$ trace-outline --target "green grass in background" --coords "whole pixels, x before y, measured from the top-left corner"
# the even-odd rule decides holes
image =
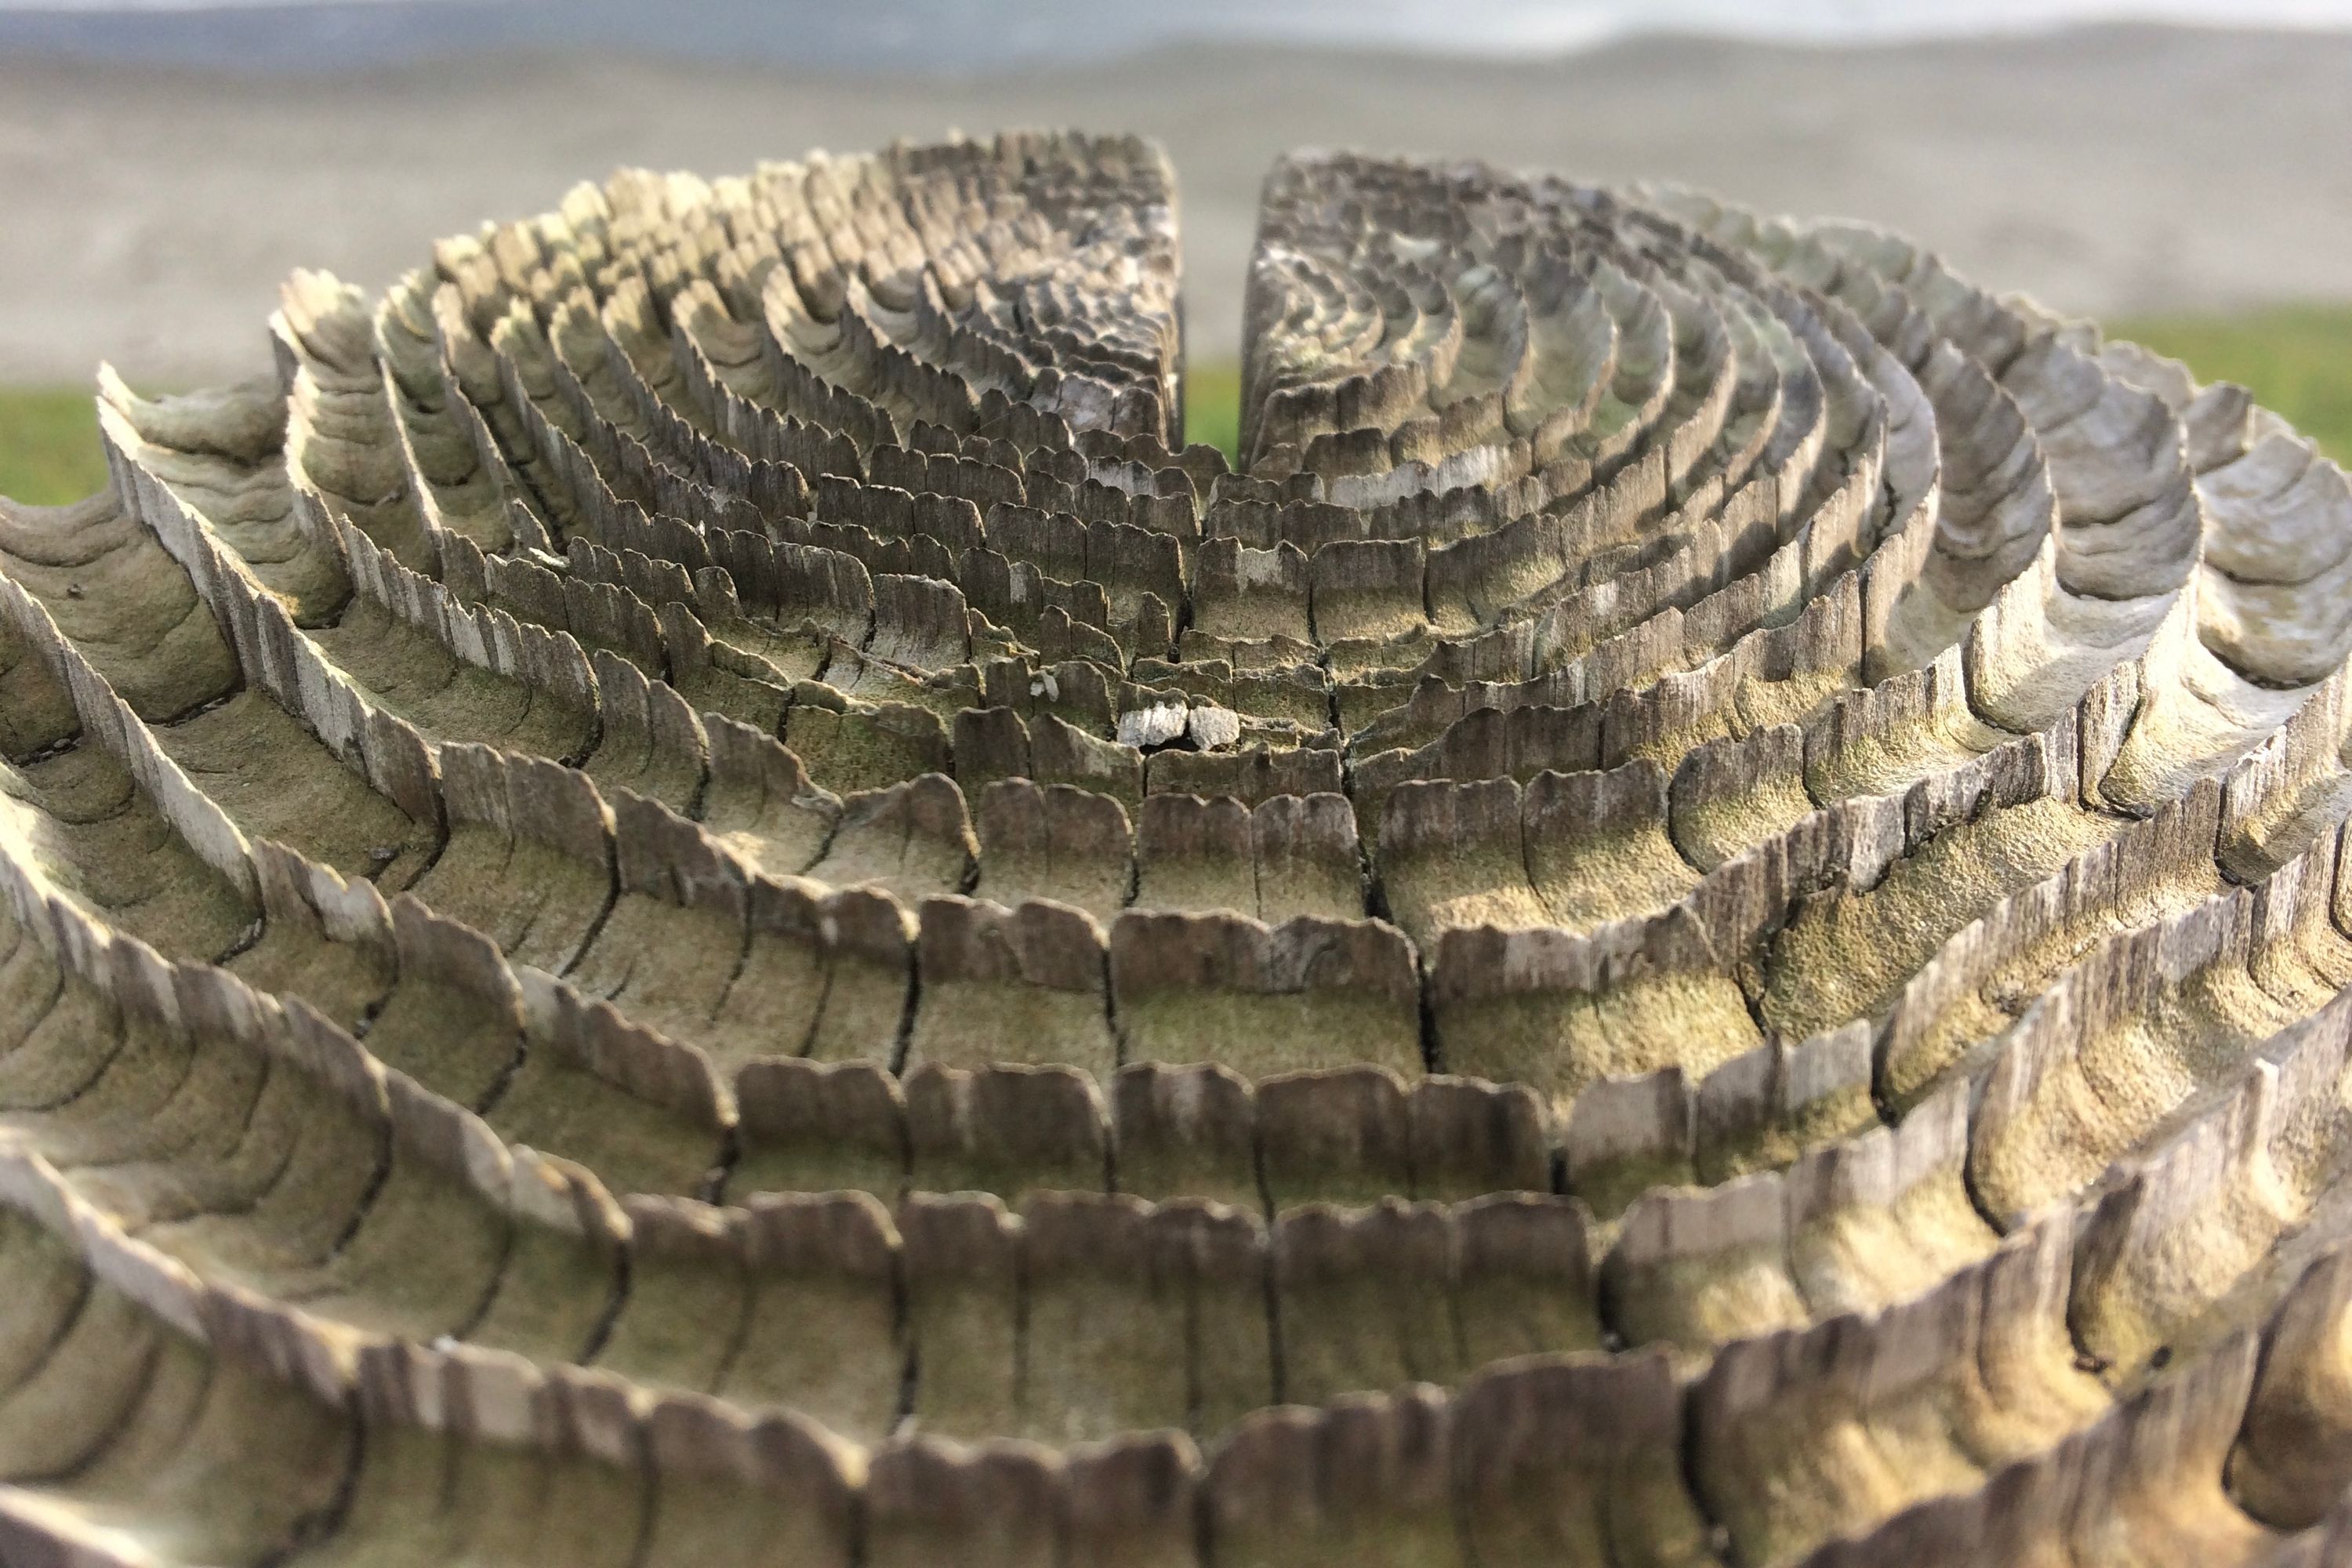
[[[2352,305],[2277,307],[2238,315],[2168,317],[2118,321],[2110,330],[2186,362],[2201,380],[2235,380],[2320,443],[2336,460],[2352,466]],[[0,388],[0,494],[36,504],[58,504],[80,498],[103,486],[106,477],[97,441],[92,393],[83,388]],[[1239,370],[1232,363],[1208,363],[1191,371],[1186,390],[1186,440],[1213,443],[1233,455],[1238,437]]]
[[[99,445],[93,390],[48,388],[40,389],[0,388],[0,495],[36,504],[58,504],[80,499],[103,487],[108,478]]]
[[[2131,339],[2187,363],[2201,381],[2230,380],[2246,385],[2259,402],[2288,419],[2339,463],[2352,466],[2352,306],[2302,305],[2279,307],[2230,316],[2158,318],[2113,323],[2110,335]]]
[[[1240,374],[1237,364],[1211,363],[1189,369],[1185,381],[1185,443],[1205,443],[1221,447],[1231,460],[1235,456],[1238,442]]]

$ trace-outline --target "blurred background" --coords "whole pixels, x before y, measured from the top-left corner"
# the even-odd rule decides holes
[[[1193,437],[1231,441],[1242,282],[1259,180],[1278,151],[1305,144],[1490,160],[1603,181],[1674,178],[1768,210],[1871,217],[1927,241],[1980,284],[2019,290],[2184,357],[2206,378],[2235,378],[2352,461],[2352,0],[1193,0],[1146,7],[1099,0],[386,0],[0,4],[0,494],[67,500],[100,483],[89,405],[92,370],[108,358],[142,391],[181,389],[268,369],[264,321],[289,268],[320,266],[373,290],[428,259],[434,237],[549,208],[571,183],[629,163],[724,174],[766,158],[1047,122],[1147,132],[1168,145],[1181,179]]]

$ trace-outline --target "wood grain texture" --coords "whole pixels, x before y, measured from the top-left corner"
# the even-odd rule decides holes
[[[1998,1538],[2003,1562],[2326,1561],[2352,1466],[2340,1382],[2352,1021],[2343,474],[2243,394],[1970,284],[1893,235],[1489,169],[1301,153],[1270,174],[1250,276],[1240,454],[1171,446],[1183,396],[1172,170],[1147,142],[1048,132],[768,165],[738,179],[625,172],[537,217],[446,240],[383,300],[298,273],[272,322],[278,382],[156,400],[104,380],[110,489],[77,508],[0,510],[0,1555],[73,1562],[1711,1563],[1895,1563]]]

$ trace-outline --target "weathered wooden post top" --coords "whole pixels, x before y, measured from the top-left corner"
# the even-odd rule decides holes
[[[1238,458],[1185,444],[1175,174],[1149,142],[1053,132],[766,164],[740,178],[625,172],[540,216],[438,243],[382,299],[309,271],[286,284],[267,381],[152,400],[100,372],[110,489],[73,507],[0,511],[0,1564],[1036,1568],[2319,1565],[2352,1560],[2352,873],[2340,872],[2352,796],[2352,495],[2344,474],[2241,390],[1969,282],[1895,235],[1475,165],[1298,153],[1268,175],[1247,285]]]

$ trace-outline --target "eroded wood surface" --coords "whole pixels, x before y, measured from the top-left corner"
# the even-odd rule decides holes
[[[624,173],[537,217],[446,240],[383,300],[298,273],[271,322],[277,380],[156,400],[100,374],[110,489],[73,508],[0,507],[0,1559],[84,1563],[1679,1564],[2331,1563],[2352,1552],[2352,487],[2244,393],[1969,283],[1895,236],[1760,217],[1692,194],[1312,154],[1272,171],[1250,278],[1241,464],[1183,446],[1173,173],[1148,142],[1055,132],[766,165],[740,179]]]

